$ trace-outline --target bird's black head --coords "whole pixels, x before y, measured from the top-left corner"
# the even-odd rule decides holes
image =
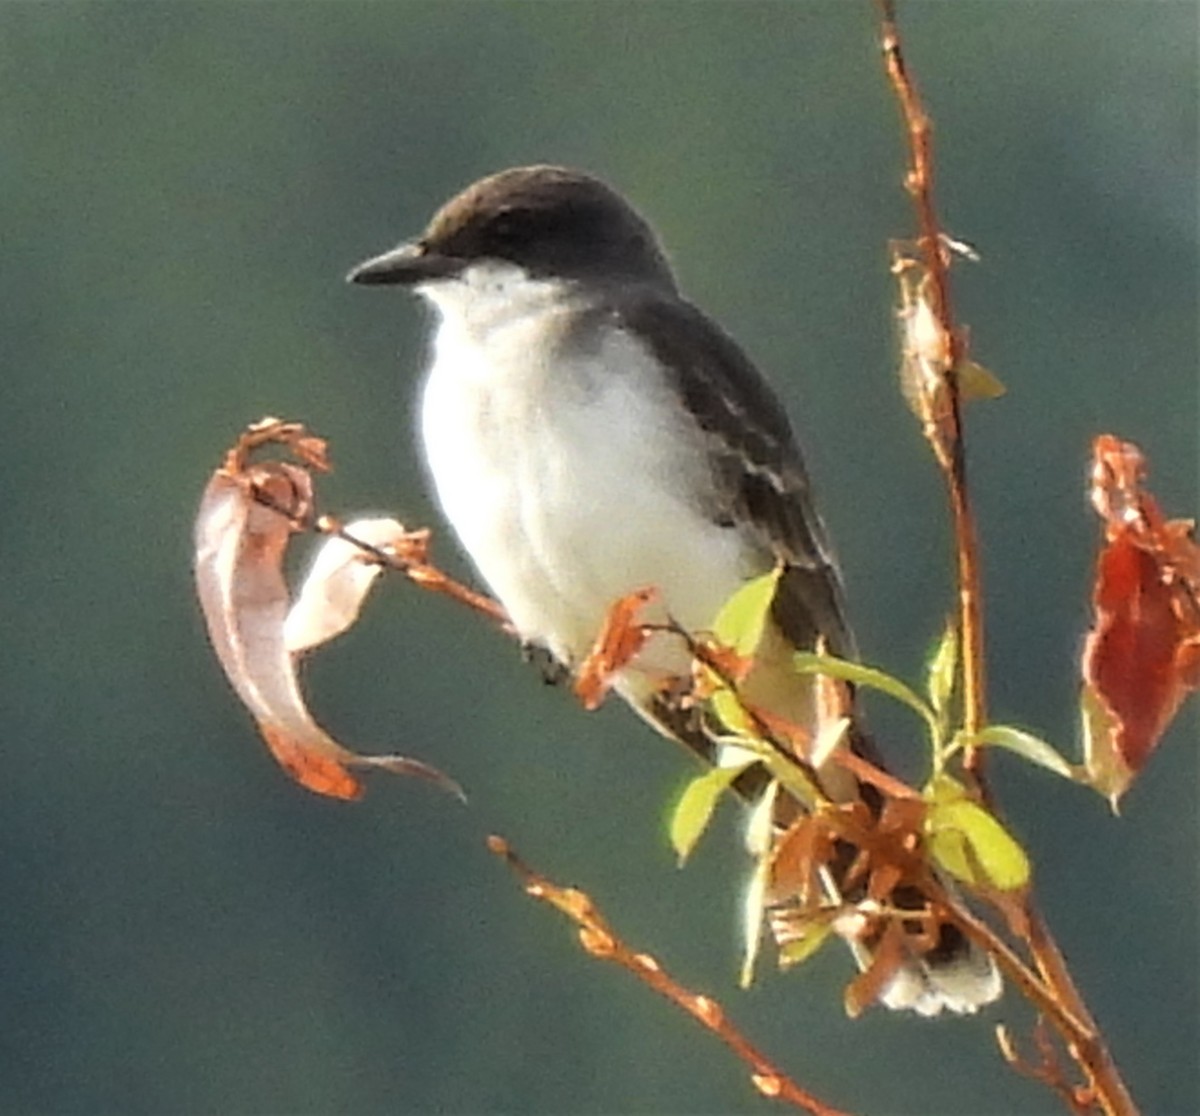
[[[508,169],[478,181],[446,203],[434,216],[426,232],[418,240],[361,264],[350,273],[349,280],[360,283],[415,284],[454,276],[470,265],[484,260],[517,264],[533,276],[561,278],[650,282],[675,287],[670,268],[651,228],[622,197],[599,180],[574,170],[551,165]]]

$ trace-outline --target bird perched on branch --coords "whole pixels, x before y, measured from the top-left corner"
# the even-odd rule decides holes
[[[777,566],[781,571],[768,623],[741,692],[747,701],[799,726],[814,724],[814,683],[792,669],[792,652],[819,647],[842,658],[856,657],[840,578],[791,426],[775,394],[740,348],[721,328],[683,297],[653,229],[619,194],[593,176],[553,165],[509,169],[476,182],[441,206],[422,236],[358,265],[348,277],[357,284],[397,284],[416,290],[438,313],[420,411],[424,451],[440,505],[480,574],[506,609],[521,639],[570,671],[586,657],[614,601],[646,585],[658,590],[649,615],[672,619],[691,632],[705,630],[738,587]],[[898,967],[880,999],[892,1006],[934,1015],[944,1007],[967,1012],[999,995],[999,980],[989,960],[947,926],[935,949]],[[616,677],[616,691],[650,722],[712,762],[720,762],[711,731],[671,696],[691,674],[691,654],[680,640],[663,631],[653,636]],[[834,802],[873,796],[838,765],[826,763],[815,776]],[[855,726],[848,744],[879,763],[866,733]],[[741,789],[753,795],[754,779],[746,777]]]

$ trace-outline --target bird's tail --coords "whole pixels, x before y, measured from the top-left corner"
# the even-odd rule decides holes
[[[951,924],[943,922],[930,931],[926,901],[912,885],[900,882],[874,907],[914,911],[913,921],[900,920],[904,932],[883,943],[884,918],[871,918],[872,902],[867,898],[868,874],[856,869],[857,850],[842,839],[822,869],[819,902],[828,906],[844,904],[848,913],[833,923],[863,972],[870,970],[885,950],[892,952],[889,966],[874,999],[890,1009],[931,1017],[943,1013],[970,1014],[999,998],[1003,984],[993,959]],[[699,712],[665,700],[640,709],[660,731],[678,741],[709,765],[722,763],[722,748]],[[780,951],[811,932],[813,897],[782,896],[768,909],[766,922]],[[763,764],[753,764],[742,770],[732,787],[751,807],[759,802],[771,781]],[[850,749],[873,765],[881,766],[877,749],[857,719],[848,732]],[[860,814],[870,822],[881,822],[883,795],[870,784],[859,783]],[[777,839],[804,814],[793,798],[780,799],[775,813]]]
[[[1000,997],[1003,985],[993,959],[952,924],[934,919],[923,893],[890,863],[873,863],[868,841],[858,848],[843,838],[834,838],[819,877],[821,893],[817,901],[830,906],[843,905],[849,913],[833,922],[864,974],[882,964],[879,986],[869,997],[891,1009],[932,1017],[942,1013],[971,1014]],[[859,782],[857,805],[841,808],[857,811],[857,827],[882,836],[886,847],[889,831],[899,840],[905,823],[901,818],[890,820],[883,794],[871,783]],[[812,896],[801,902],[786,897],[769,910],[767,922],[781,952],[811,925]],[[882,770],[878,749],[856,715],[846,734],[850,751]],[[885,908],[893,912],[913,911],[913,919],[881,916]],[[880,878],[894,879],[884,894],[872,878],[878,872]],[[953,895],[953,885],[939,876],[940,885]],[[781,817],[796,819],[795,805]]]
[[[899,939],[900,954],[873,998],[891,1010],[910,1011],[925,1017],[935,1017],[945,1011],[955,1014],[972,1014],[999,998],[1003,988],[1001,977],[992,958],[962,934],[957,927],[944,922],[938,928],[932,945],[918,947],[916,935]],[[793,905],[784,904],[770,910],[768,921],[772,936],[781,952],[804,935],[808,917]],[[849,916],[836,927],[849,947],[860,970],[867,973],[876,964],[880,942],[863,937],[865,919]],[[888,902],[902,901],[903,897],[892,896]]]

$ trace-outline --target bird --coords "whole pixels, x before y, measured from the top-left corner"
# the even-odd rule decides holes
[[[501,170],[469,185],[438,208],[422,235],[357,264],[346,278],[357,285],[397,285],[414,291],[435,313],[429,360],[421,391],[420,438],[437,501],[480,577],[500,601],[527,651],[569,675],[586,659],[615,601],[645,587],[655,590],[644,618],[702,632],[741,585],[774,569],[779,573],[768,621],[741,693],[748,702],[802,727],[815,724],[816,686],[791,667],[794,651],[817,649],[847,659],[858,657],[839,570],[791,422],[773,389],[731,335],[683,296],[658,235],[631,204],[598,177],[563,165],[532,165]],[[999,996],[1000,980],[990,959],[949,926],[933,952],[906,959],[879,997],[887,1006],[933,1016],[943,1010],[970,1012]],[[691,708],[672,698],[691,676],[692,651],[669,631],[658,631],[616,675],[613,689],[646,720],[711,763],[723,762],[722,749]],[[843,802],[873,795],[837,764],[825,764],[816,776],[828,797]],[[850,746],[882,767],[873,743],[856,718]],[[738,777],[741,792],[752,799],[762,788],[761,768]],[[861,965],[870,959],[852,943]]]

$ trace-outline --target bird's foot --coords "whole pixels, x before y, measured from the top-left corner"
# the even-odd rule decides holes
[[[557,686],[567,682],[571,673],[569,667],[556,658],[548,648],[541,644],[533,642],[523,642],[521,646],[522,658],[537,669],[543,683],[550,686]]]

